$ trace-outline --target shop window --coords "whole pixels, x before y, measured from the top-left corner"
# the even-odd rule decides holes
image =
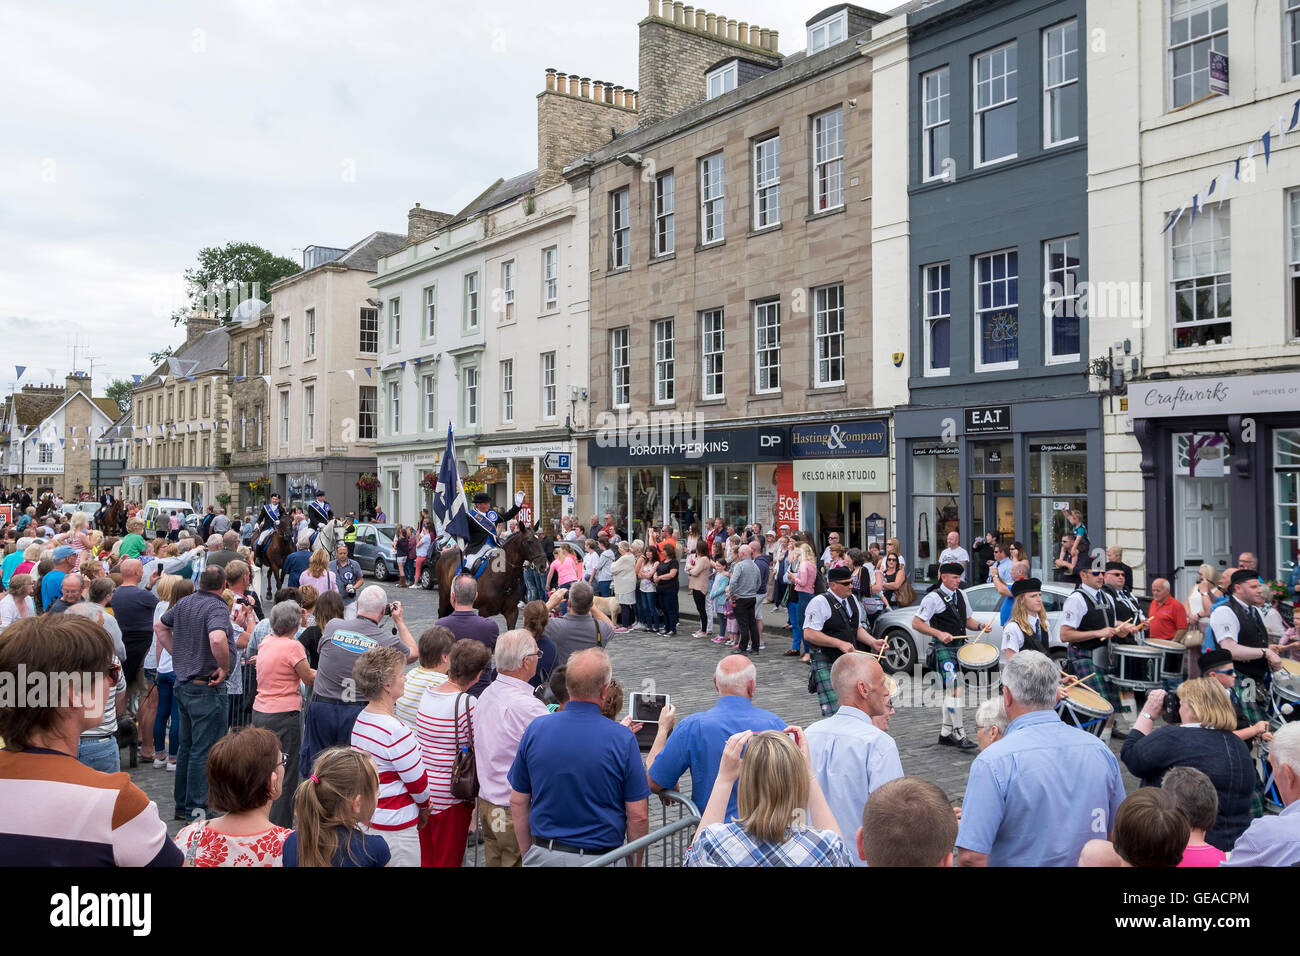
[[[939,443],[913,443],[911,465],[912,507],[909,523],[902,528],[903,551],[915,557],[914,574],[917,580],[933,580],[937,575],[937,557],[946,546],[948,532],[958,532],[963,545],[968,547],[971,535],[962,527],[960,509],[959,451],[955,444]]]

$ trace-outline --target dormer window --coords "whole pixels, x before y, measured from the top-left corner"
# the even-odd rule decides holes
[[[707,93],[707,98],[712,99],[736,88],[738,81],[738,61],[732,60],[706,73]]]
[[[808,27],[808,54],[812,55],[840,42],[845,39],[847,26],[847,8],[839,11],[813,24]]]

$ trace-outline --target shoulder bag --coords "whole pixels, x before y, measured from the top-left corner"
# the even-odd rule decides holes
[[[468,739],[463,746],[460,739],[459,720],[461,701],[469,695],[463,692],[457,696],[455,707],[455,728],[457,752],[451,774],[449,790],[452,797],[458,800],[475,801],[479,791],[473,735],[472,718],[468,705],[466,707]]]

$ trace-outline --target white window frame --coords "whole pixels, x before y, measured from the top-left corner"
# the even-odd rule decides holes
[[[241,431],[240,433],[241,439],[241,450],[247,450],[248,446],[247,435],[247,428],[248,422],[247,409],[241,407],[239,411]]]
[[[1300,77],[1300,0],[1283,0],[1284,35],[1285,49],[1284,76],[1289,79]]]
[[[481,381],[479,367],[475,365],[466,365],[461,368],[462,389],[462,423],[466,429],[477,428],[479,423]]]
[[[1020,312],[1018,291],[1020,278],[1019,269],[1018,248],[1005,248],[976,255],[974,259],[971,279],[974,296],[972,300],[974,321],[973,334],[974,368],[976,372],[989,372],[1018,369],[1019,365],[1019,349],[1020,341],[1019,332]],[[1010,362],[984,363],[982,357],[982,317],[985,312],[991,312],[1012,307],[1016,309],[1017,323],[1017,360]],[[998,256],[1006,257],[1015,254],[1017,258],[1016,273],[1017,295],[1015,304],[1008,301],[1005,305],[983,310],[979,309],[980,295],[979,262],[984,259],[992,259]],[[1003,279],[991,279],[990,288],[999,281],[1009,286],[1010,273],[1009,269]]]
[[[1044,364],[1056,364],[1079,361],[1080,352],[1056,354],[1053,350],[1053,328],[1054,312],[1059,308],[1072,315],[1076,322],[1080,320],[1078,304],[1079,294],[1079,280],[1077,275],[1082,265],[1080,236],[1076,234],[1047,240],[1043,243],[1044,293]],[[1071,269],[1068,265],[1059,270],[1052,268],[1052,259],[1057,247],[1063,247],[1060,253],[1068,258],[1072,248],[1076,265]],[[1062,294],[1053,294],[1058,288]]]
[[[1287,260],[1288,314],[1290,321],[1286,336],[1290,340],[1300,339],[1300,187],[1287,192],[1288,239]],[[1295,1],[1300,5],[1300,0]]]
[[[710,100],[736,89],[738,82],[738,60],[732,60],[706,73],[706,100]]]
[[[290,432],[291,402],[289,390],[285,389],[279,392],[281,425],[280,432],[280,447],[287,447],[290,440]]]
[[[777,134],[754,142],[752,151],[753,173],[753,230],[761,230],[781,224],[780,203],[780,136]]]
[[[612,271],[630,266],[630,187],[622,187],[609,193],[610,229],[609,267]]]
[[[1075,135],[1059,139],[1053,139],[1053,129],[1059,108],[1057,94],[1071,86],[1079,86],[1081,54],[1078,35],[1078,20],[1072,18],[1042,30],[1043,100],[1043,143],[1045,149],[1064,145],[1078,141],[1079,135],[1077,131],[1081,119],[1077,114],[1072,118],[1077,127]],[[1051,39],[1056,33],[1060,35],[1061,54],[1055,57],[1049,53]],[[1072,50],[1065,47],[1072,29],[1074,37]],[[1052,69],[1059,64],[1060,70],[1059,78],[1054,78]],[[1073,64],[1073,76],[1070,76],[1071,60]]]
[[[379,388],[375,385],[359,385],[358,390],[358,440],[365,441],[375,441],[378,435],[378,422],[380,418],[380,413],[378,408],[379,398]],[[366,394],[368,390],[370,394],[370,401],[366,402]],[[369,420],[367,429],[367,415]]]
[[[673,318],[669,318],[654,321],[652,330],[654,369],[654,404],[659,405],[673,404],[675,400],[675,327]]]
[[[708,246],[725,241],[725,172],[724,153],[720,151],[699,159],[700,237],[700,246]]]
[[[807,31],[807,54],[811,55],[843,41],[846,37],[847,31],[847,10],[841,10],[836,13],[808,26]]]
[[[541,418],[549,420],[557,417],[557,386],[556,371],[557,353],[552,351],[543,353],[540,357],[541,407]]]
[[[377,354],[379,350],[379,309],[366,306],[359,309],[358,324],[359,335],[358,340],[358,353],[363,354]],[[368,341],[373,343],[373,348],[367,348]]]
[[[1209,76],[1208,51],[1228,53],[1228,23],[1217,29],[1212,26],[1215,11],[1220,8],[1224,10],[1226,22],[1229,4],[1226,0],[1169,0],[1166,19],[1167,53],[1166,58],[1167,94],[1170,111],[1177,110],[1197,102],[1209,96]],[[1190,97],[1185,101],[1179,103],[1176,93],[1177,80],[1179,76],[1175,74],[1175,59],[1183,49],[1190,49],[1193,62],[1191,72],[1180,75],[1191,77]],[[1203,72],[1195,67],[1196,47],[1203,43],[1208,44],[1204,72],[1206,92],[1196,96],[1196,76]],[[1203,12],[1207,15],[1207,32],[1191,37],[1191,22]],[[1188,20],[1188,37],[1175,39],[1178,20]]]
[[[391,435],[401,435],[401,381],[396,379],[391,379],[386,383],[386,394],[387,413],[386,417],[389,425],[389,431]]]
[[[305,349],[304,358],[311,359],[315,358],[316,352],[316,316],[314,307],[305,310]]]
[[[257,375],[265,375],[268,340],[269,332],[267,335],[258,335],[257,368]]]
[[[950,67],[946,65],[921,75],[922,125],[922,181],[926,182],[944,179],[947,173],[945,162],[951,158],[951,80]],[[934,156],[934,141],[941,131],[947,137],[948,146],[943,157]]]
[[[499,370],[501,405],[501,419],[503,424],[510,424],[514,422],[514,378],[513,359],[506,359],[499,362]]]
[[[263,432],[262,428],[263,424],[262,415],[263,408],[260,403],[254,406],[256,429],[256,447],[261,448],[263,444]]]
[[[479,275],[478,270],[463,273],[462,281],[463,301],[462,320],[464,332],[476,332],[480,327],[480,302]]]
[[[394,351],[400,348],[401,344],[401,296],[395,296],[388,300],[389,351]]]
[[[611,407],[618,408],[630,406],[630,327],[613,328],[610,333],[611,397]]]
[[[501,321],[506,323],[514,321],[515,315],[515,261],[511,259],[501,263],[502,299]]]
[[[541,250],[543,285],[542,291],[543,311],[548,312],[556,311],[558,307],[558,280],[559,276],[558,261],[558,246],[551,246]]]
[[[421,388],[424,431],[434,431],[437,427],[436,402],[436,376],[432,373],[421,376]]]
[[[951,276],[951,262],[945,261],[922,266],[923,340],[923,377],[943,377],[951,375],[952,353]],[[935,367],[932,351],[933,326],[942,321],[948,321],[949,334],[949,364],[945,367]],[[946,311],[942,307],[945,292],[948,298]]]
[[[248,358],[249,350],[247,341],[241,343],[241,377],[247,378],[248,374]]]
[[[700,337],[702,354],[701,367],[701,397],[706,400],[725,398],[724,358],[725,338],[725,321],[724,310],[720,308],[700,311],[699,315],[700,321]]]
[[[435,283],[422,288],[422,312],[423,322],[422,333],[425,340],[430,342],[436,340],[437,296],[437,287]]]
[[[813,289],[814,315],[814,388],[821,388],[844,386],[846,379],[846,312],[844,288],[842,282]],[[833,376],[838,362],[838,377]]]
[[[754,303],[753,309],[755,336],[755,394],[770,394],[781,392],[781,304],[779,299]],[[767,382],[763,382],[766,374]]]
[[[675,250],[675,172],[670,170],[656,176],[654,187],[654,234],[652,244],[653,256],[660,257],[673,254]]]
[[[282,366],[290,364],[291,358],[291,321],[289,316],[282,316],[281,321],[281,331],[282,335],[281,342],[281,358],[280,365]]]
[[[38,459],[38,464],[52,464],[54,460],[53,443],[42,442],[39,444]]]
[[[975,169],[1018,158],[1018,138],[1010,154],[982,159],[983,137],[981,122],[981,114],[1009,106],[1015,107],[1016,123],[1012,125],[1018,131],[1018,54],[1016,40],[976,54],[972,59],[973,158]],[[1003,97],[980,106],[981,84],[979,77],[980,62],[986,59],[990,60],[990,76],[986,83],[991,98],[999,76],[1003,83]],[[994,64],[999,54],[1002,54],[1003,72],[995,76],[993,72]],[[1016,51],[1016,66],[1012,69],[1007,67],[1007,51]],[[1008,88],[1015,86],[1015,93],[1008,96]]]
[[[1196,349],[1220,347],[1217,342],[1201,344],[1191,343],[1180,347],[1177,343],[1177,329],[1229,323],[1229,345],[1232,337],[1231,291],[1232,285],[1231,250],[1231,201],[1207,204],[1194,219],[1186,212],[1169,232],[1169,296],[1170,336],[1169,345],[1171,353],[1187,354]],[[1192,283],[1192,298],[1194,309],[1197,298],[1196,287],[1212,292],[1214,316],[1204,319],[1195,319],[1187,323],[1177,323],[1179,284]],[[1179,273],[1179,248],[1188,249],[1184,260],[1193,263],[1200,257],[1207,257],[1211,264],[1209,271]],[[1218,315],[1218,297],[1222,288],[1228,289],[1229,311],[1226,316]],[[1226,261],[1218,262],[1219,255],[1226,256]],[[1211,232],[1208,238],[1203,233],[1207,229]],[[1217,248],[1226,243],[1226,250]]]
[[[844,124],[842,107],[837,107],[814,117],[812,122],[813,136],[813,193],[812,214],[824,213],[844,208]],[[834,117],[835,140],[828,139],[829,122]]]
[[[303,391],[304,437],[304,441],[312,445],[315,441],[315,430],[314,426],[315,414],[315,383],[304,384]]]

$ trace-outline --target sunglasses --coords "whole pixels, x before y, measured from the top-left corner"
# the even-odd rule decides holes
[[[1235,676],[1235,667],[1230,667],[1226,668],[1213,670],[1209,673],[1213,675]]]

